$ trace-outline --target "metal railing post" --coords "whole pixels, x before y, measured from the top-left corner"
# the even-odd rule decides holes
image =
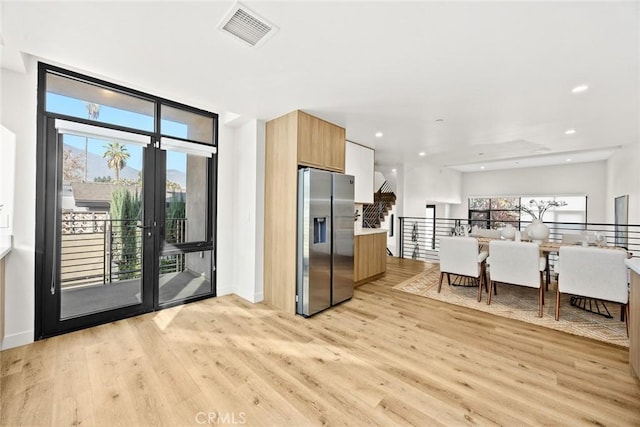
[[[112,283],[112,258],[113,250],[112,227],[112,223],[108,215],[106,220],[105,218],[104,230],[105,246],[105,257],[103,269],[105,269],[105,283]]]
[[[401,258],[405,257],[404,256],[404,249],[403,251],[404,245],[404,218],[400,216],[399,221],[399,247],[398,256]]]

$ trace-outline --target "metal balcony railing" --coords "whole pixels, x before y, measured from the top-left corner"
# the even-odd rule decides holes
[[[115,282],[128,279],[141,278],[142,258],[142,231],[138,226],[138,220],[120,220],[110,219],[105,213],[88,213],[84,214],[62,215],[61,228],[60,277],[62,288]],[[165,242],[170,243],[181,243],[185,241],[187,221],[185,218],[172,218],[165,221]],[[181,272],[184,268],[184,254],[160,258],[160,273]]]
[[[450,236],[456,233],[456,227],[471,226],[473,221],[466,219],[459,219],[412,217],[399,217],[399,241],[398,256],[402,258],[409,258],[434,261],[439,261],[439,237],[444,236]],[[640,225],[625,224],[621,225],[602,223],[583,223],[545,222],[550,231],[548,239],[554,242],[561,242],[565,233],[581,235],[584,231],[593,233],[597,232],[605,236],[606,245],[623,247],[627,249],[633,257],[640,257]],[[531,223],[526,221],[515,221],[510,223],[517,229],[523,230]],[[493,228],[498,229],[503,227],[507,223],[503,221],[488,221]],[[557,258],[557,254],[550,254],[550,264],[552,268]],[[489,220],[482,220],[483,224]]]

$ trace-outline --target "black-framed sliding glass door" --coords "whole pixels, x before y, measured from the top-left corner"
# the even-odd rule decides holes
[[[145,202],[145,195],[156,193],[153,162],[154,150],[151,137],[113,130],[106,131],[99,127],[50,117],[47,121],[46,156],[49,161],[46,169],[45,194],[46,223],[44,227],[46,240],[44,274],[46,286],[42,293],[42,332],[44,336],[150,311],[153,307],[153,265],[148,266],[155,242],[154,233],[143,224],[152,224],[155,216],[153,203]],[[83,148],[91,159],[87,164],[87,177],[99,177],[98,181],[78,179],[84,168],[79,167]],[[103,174],[110,164],[119,178],[113,180],[109,174]],[[102,153],[100,162],[96,153]]]
[[[215,150],[211,146],[189,144],[183,141],[163,137],[157,155],[158,172],[157,183],[165,183],[165,187],[155,193],[158,198],[157,217],[163,226],[159,229],[158,268],[158,289],[156,305],[161,307],[173,305],[183,300],[210,294],[214,291],[212,279],[215,271],[214,260],[214,236],[211,218],[213,210],[214,190],[208,183],[213,172],[213,164],[212,160]],[[184,188],[170,179],[176,170],[186,170]]]
[[[204,298],[215,296],[215,273],[216,115],[135,92],[129,93],[124,88],[40,64],[39,97],[36,251],[36,339],[58,334]]]

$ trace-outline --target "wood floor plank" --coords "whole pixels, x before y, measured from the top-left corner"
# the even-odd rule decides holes
[[[67,425],[102,426],[238,424],[257,426],[358,425],[519,425],[586,425],[640,426],[640,383],[629,375],[628,349],[393,290],[393,286],[433,266],[419,261],[389,258],[386,276],[356,288],[353,299],[308,319],[276,311],[264,304],[252,304],[234,295],[205,300],[56,337],[0,353],[0,425]]]

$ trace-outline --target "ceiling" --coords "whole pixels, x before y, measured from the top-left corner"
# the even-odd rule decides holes
[[[242,4],[278,27],[280,31],[258,48],[250,47],[215,28],[234,2],[69,2],[1,2],[2,59],[4,68],[21,69],[23,53],[214,112],[268,120],[298,108],[346,127],[347,139],[376,149],[377,169],[412,168],[425,164],[453,167],[462,171],[539,165],[604,159],[620,146],[640,143],[640,2],[414,2],[277,2],[247,1]],[[589,85],[587,92],[571,93],[577,85]]]

